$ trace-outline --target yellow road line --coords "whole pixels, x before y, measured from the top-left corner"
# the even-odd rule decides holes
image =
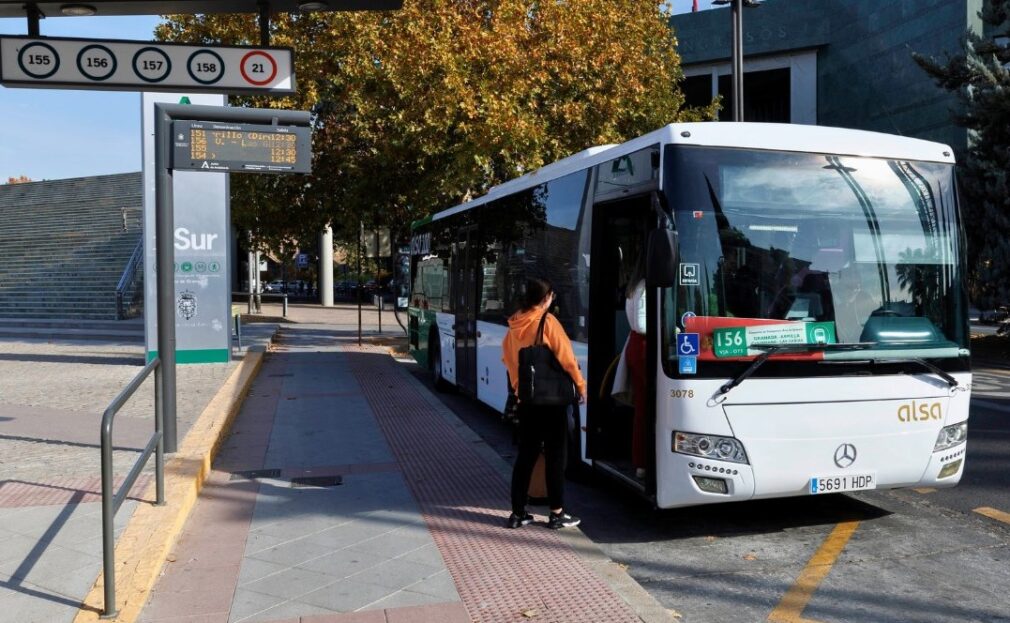
[[[237,414],[262,364],[263,349],[250,349],[190,429],[175,455],[167,460],[165,467],[165,495],[167,504],[161,507],[140,503],[116,543],[116,588],[119,613],[114,620],[120,623],[132,623],[138,618],[157,579],[167,556],[196,502],[200,490],[210,471],[211,461],[224,441],[232,421]],[[75,623],[97,623],[104,604],[104,576],[100,574],[74,620]],[[144,499],[154,498],[153,482]]]
[[[842,551],[859,525],[859,521],[849,521],[838,524],[807,563],[795,582],[769,616],[768,621],[775,623],[815,623],[810,619],[802,618],[803,611],[819,585],[828,574]]]
[[[1010,513],[989,507],[982,507],[974,509],[974,512],[1004,523],[1010,524]]]

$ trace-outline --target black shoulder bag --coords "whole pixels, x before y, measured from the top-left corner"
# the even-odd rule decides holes
[[[547,312],[540,321],[535,341],[532,345],[520,349],[518,353],[519,369],[518,397],[520,402],[531,405],[570,405],[578,402],[578,393],[571,378],[558,361],[550,347],[543,343],[543,335]]]

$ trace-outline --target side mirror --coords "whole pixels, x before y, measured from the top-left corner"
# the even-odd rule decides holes
[[[659,228],[650,232],[647,244],[647,258],[646,277],[647,287],[672,287],[676,285],[678,270],[678,235],[676,231],[664,228]]]

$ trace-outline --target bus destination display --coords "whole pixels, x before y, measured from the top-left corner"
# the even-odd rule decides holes
[[[311,169],[311,131],[309,127],[217,123],[196,121],[175,121],[173,125],[173,168],[219,172],[288,173],[309,173]]]

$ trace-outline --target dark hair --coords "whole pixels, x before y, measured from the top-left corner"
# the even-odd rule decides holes
[[[529,278],[526,282],[524,294],[522,300],[522,309],[525,311],[533,308],[543,301],[544,299],[553,289],[550,283],[544,279],[534,278]]]

